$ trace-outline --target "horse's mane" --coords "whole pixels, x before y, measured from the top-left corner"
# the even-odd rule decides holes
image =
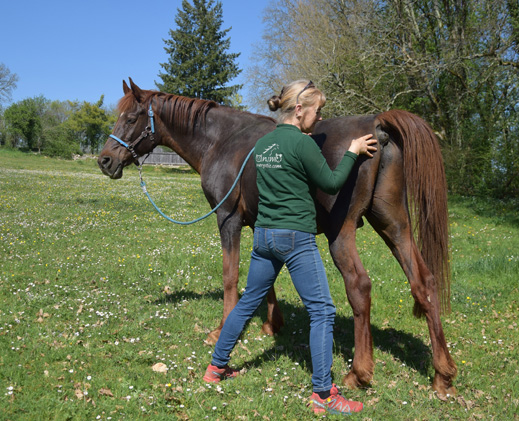
[[[147,108],[151,103],[160,113],[161,118],[166,125],[171,125],[174,123],[176,129],[184,133],[192,132],[197,123],[203,124],[207,111],[220,105],[213,101],[190,98],[151,90],[149,91],[142,91],[144,96],[139,102],[145,104]],[[137,105],[137,100],[135,96],[132,92],[128,92],[118,103],[118,109],[120,113],[132,111]]]

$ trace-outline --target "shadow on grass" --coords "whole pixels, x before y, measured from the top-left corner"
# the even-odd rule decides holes
[[[266,350],[265,354],[247,363],[245,367],[259,367],[262,363],[271,359],[273,353],[281,354],[276,349],[282,347],[282,352],[290,357],[297,353],[295,361],[305,360],[307,367],[311,367],[311,357],[308,345],[309,327],[310,321],[307,313],[303,306],[299,307],[280,301],[280,307],[285,317],[285,325],[275,339],[275,349]],[[425,345],[423,341],[409,333],[392,328],[381,328],[372,324],[371,329],[374,347],[383,352],[390,354],[393,358],[414,369],[427,379],[432,365],[432,356],[430,348]],[[354,357],[354,322],[352,317],[337,315],[335,320],[334,333],[334,345],[335,351],[342,355],[345,362]],[[263,321],[266,320],[266,305],[262,304],[258,310],[259,315]],[[297,316],[290,318],[286,316],[293,314]],[[426,324],[423,331],[427,331]]]
[[[172,166],[162,165],[143,165],[143,173],[156,174],[178,174],[182,175],[189,174],[197,174],[194,169],[187,165]]]
[[[273,360],[284,354],[298,362],[304,361],[306,367],[311,367],[311,356],[308,344],[309,330],[309,317],[303,305],[296,306],[280,299],[279,304],[285,320],[285,325],[275,337],[275,345],[256,358],[246,362],[244,366],[248,369],[260,367],[267,361]],[[418,371],[422,376],[427,377],[432,366],[432,356],[430,348],[424,344],[422,340],[406,332],[392,328],[386,328],[382,329],[372,324],[371,329],[375,347],[383,352],[390,354],[401,363]],[[334,335],[334,343],[335,351],[341,354],[345,360],[353,359],[354,335],[354,318],[337,315],[335,320]],[[176,303],[184,300],[213,299],[218,302],[224,294],[221,289],[200,293],[195,293],[191,291],[178,291],[153,302],[157,304]],[[266,320],[267,309],[265,300],[256,312],[262,321]],[[424,332],[428,330],[424,321]],[[219,322],[219,318],[215,323],[214,329]]]
[[[198,300],[203,298],[218,301],[223,298],[223,291],[220,289],[214,289],[216,290],[206,291],[202,293],[197,293],[190,291],[183,290],[179,291],[174,291],[170,294],[164,295],[159,299],[152,302],[152,304],[157,305],[163,305],[169,303],[175,304],[181,302],[184,300],[192,301],[190,300]]]

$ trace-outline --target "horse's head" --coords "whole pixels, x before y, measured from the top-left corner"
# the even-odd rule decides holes
[[[120,114],[113,131],[99,155],[98,164],[103,173],[113,179],[117,179],[122,177],[124,167],[133,163],[137,163],[137,158],[151,152],[158,143],[156,138],[154,116],[151,108],[150,91],[142,91],[130,78],[130,87],[123,81],[124,96],[119,103],[118,107]]]

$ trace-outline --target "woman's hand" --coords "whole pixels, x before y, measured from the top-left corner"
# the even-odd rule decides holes
[[[364,154],[371,158],[373,157],[372,152],[374,152],[378,149],[373,145],[377,143],[377,139],[373,138],[373,134],[369,134],[353,140],[350,146],[349,151],[354,153],[358,155]]]

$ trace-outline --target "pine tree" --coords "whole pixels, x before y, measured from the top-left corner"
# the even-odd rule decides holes
[[[210,0],[193,0],[193,5],[187,0],[182,0],[182,9],[177,9],[177,15],[175,19],[177,29],[169,31],[171,38],[164,41],[166,45],[165,50],[169,55],[168,63],[160,63],[165,73],[158,73],[163,83],[156,83],[157,88],[161,91],[193,98],[212,100],[225,105],[230,105],[242,85],[225,86],[242,71],[234,63],[239,54],[226,52],[230,46],[230,38],[225,38],[230,29],[220,30],[223,21],[222,2]]]

